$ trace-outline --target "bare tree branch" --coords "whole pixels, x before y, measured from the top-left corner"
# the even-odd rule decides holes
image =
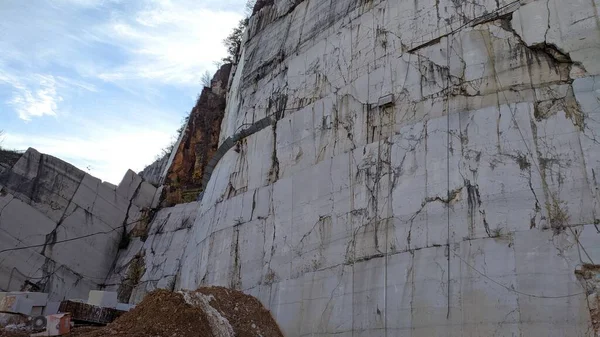
[[[206,87],[211,87],[211,83],[212,77],[209,71],[208,70],[204,72],[201,77],[201,83]]]

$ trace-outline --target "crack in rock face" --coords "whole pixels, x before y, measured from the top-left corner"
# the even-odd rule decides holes
[[[575,63],[585,69],[592,75],[599,75],[600,67],[597,61],[600,51],[597,45],[600,40],[598,22],[597,6],[594,1],[582,2],[580,7],[575,10],[568,1],[547,1],[532,1],[523,5],[513,13],[511,24],[515,31],[523,40],[529,46],[543,51],[560,62]],[[565,17],[562,13],[571,13]]]

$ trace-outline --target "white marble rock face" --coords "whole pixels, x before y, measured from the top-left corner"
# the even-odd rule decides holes
[[[198,201],[162,209],[156,213],[149,224],[146,237],[134,237],[126,249],[121,249],[106,279],[107,290],[118,291],[122,298],[118,299],[133,304],[139,303],[148,292],[160,288],[174,289],[178,280],[177,276],[181,267],[181,258],[188,240],[190,231],[195,219],[199,206]],[[133,284],[128,282],[137,267],[139,280]],[[122,295],[125,284],[131,284],[132,288],[129,293],[126,292]]]
[[[257,297],[269,308],[287,336],[594,336],[585,283],[574,273],[578,266],[600,262],[600,182],[600,4],[597,0],[461,1],[306,0],[298,1],[277,0],[251,18],[241,59],[232,78],[221,134],[222,142],[245,126],[271,115],[278,123],[242,140],[236,150],[226,153],[213,171],[183,253],[176,287],[192,289],[205,284],[233,286]]]
[[[142,215],[141,209],[150,207],[157,188],[145,182],[132,171],[128,172],[119,186],[114,186],[89,175],[71,165],[56,158],[42,154],[33,149],[28,149],[12,167],[0,174],[0,289],[10,291],[21,290],[24,285],[33,284],[41,291],[48,293],[51,301],[87,298],[89,291],[102,287],[117,257],[124,225],[129,231]]]

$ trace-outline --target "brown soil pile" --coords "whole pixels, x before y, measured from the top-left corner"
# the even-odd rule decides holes
[[[81,334],[77,332],[72,333],[71,336],[91,337],[112,336],[132,337],[155,336],[188,336],[211,337],[213,336],[204,312],[199,308],[186,304],[181,294],[165,290],[157,290],[147,295],[143,301],[133,310],[125,314],[112,323],[101,329]]]
[[[69,337],[95,337],[106,336],[139,337],[147,336],[164,337],[216,337],[225,336],[221,330],[227,324],[226,319],[237,337],[283,337],[276,323],[268,312],[257,299],[237,291],[216,287],[200,288],[197,292],[188,293],[185,297],[180,293],[163,290],[158,290],[148,294],[145,298],[136,308],[122,316],[112,323],[101,329],[84,331],[76,330],[71,333]],[[198,295],[211,306],[207,307],[200,305],[191,305],[185,300]],[[215,324],[222,325],[215,329]]]
[[[198,292],[207,295],[212,295],[215,299],[210,301],[211,306],[218,310],[230,323],[237,337],[255,337],[259,336],[268,337],[284,337],[278,326],[272,317],[270,311],[263,307],[262,303],[254,297],[250,296],[238,291],[220,287],[206,287],[198,289]]]

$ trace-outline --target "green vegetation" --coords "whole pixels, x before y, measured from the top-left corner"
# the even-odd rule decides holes
[[[222,59],[223,62],[236,64],[238,61],[240,51],[241,51],[243,35],[248,25],[250,16],[252,15],[253,10],[257,0],[248,0],[245,6],[245,18],[239,21],[237,26],[233,30],[228,37],[223,40],[223,42],[226,47],[228,52],[228,56]]]
[[[244,18],[238,22],[238,24],[226,39],[222,40],[227,49],[228,55],[227,57],[223,58],[223,61],[227,63],[237,63],[242,44],[243,35],[249,22],[249,18]]]
[[[225,63],[237,63],[241,49],[243,36],[249,22],[249,19],[253,12],[257,0],[247,0],[245,7],[245,15],[244,19],[240,20],[238,24],[223,42],[227,49],[228,55],[220,61]],[[168,146],[162,149],[155,159],[157,161],[171,154],[174,150],[175,144],[187,127],[191,112],[190,111],[183,119],[180,127]],[[205,87],[210,87],[212,78],[209,71],[205,71],[201,76],[201,84]],[[220,62],[215,63],[220,66]],[[200,95],[198,95],[199,100]]]

